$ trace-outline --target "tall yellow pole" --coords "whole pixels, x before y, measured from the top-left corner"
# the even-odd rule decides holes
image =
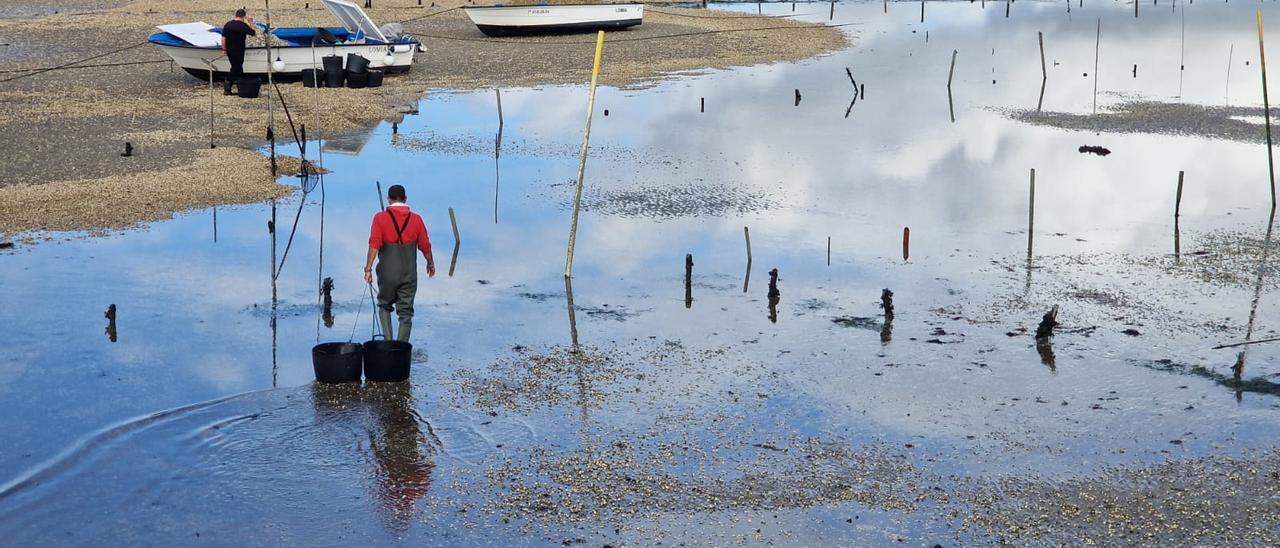
[[[1277,203],[1276,197],[1274,164],[1273,155],[1269,103],[1265,64],[1265,51],[1263,39],[1263,19],[1262,12],[1259,8],[1256,13],[1257,20],[1260,54],[1260,62],[1262,74],[1262,81],[1264,104],[1264,113],[1266,124],[1266,140],[1268,156],[1270,184],[1272,207],[1274,209]]]
[[[566,263],[565,278],[571,278],[581,198],[582,194],[589,139],[595,95],[604,39],[604,31],[598,31],[589,93],[589,97],[584,134],[580,152],[580,161],[575,196],[574,200]]]

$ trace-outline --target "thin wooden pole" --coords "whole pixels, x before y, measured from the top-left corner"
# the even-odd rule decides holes
[[[749,234],[749,228],[744,225],[744,236],[745,240],[748,263],[749,265],[752,261],[752,251],[750,239]]]
[[[460,236],[458,230],[454,210],[451,206],[449,209],[448,207],[448,212],[455,241],[455,246],[460,245]]]
[[[1095,48],[1095,60],[1094,79],[1093,102],[1093,111],[1096,115],[1097,97],[1098,65],[1100,46],[1100,17],[1097,23],[1097,26]]]
[[[957,53],[958,55],[958,50],[953,50],[953,55],[951,60],[948,79],[947,86],[950,91],[950,89],[952,84],[955,64]]]
[[[1224,95],[1224,106],[1229,106],[1229,89],[1231,68],[1234,46],[1232,43],[1229,49],[1229,54]]]
[[[829,235],[827,238],[827,266],[830,266],[831,262],[831,238]]]
[[[1047,80],[1047,70],[1044,53],[1044,48],[1043,33],[1038,31],[1039,48],[1040,52],[1040,56],[1042,67],[1042,79]]]
[[[1180,205],[1183,193],[1184,178],[1185,172],[1183,171],[1179,171],[1176,194],[1175,207],[1175,218],[1180,217]]]
[[[1268,157],[1272,209],[1276,207],[1276,192],[1270,116],[1265,63],[1265,53],[1262,10],[1258,9],[1256,13],[1258,31],[1264,105],[1264,111],[1266,126],[1266,140]]]
[[[953,49],[953,55],[951,61],[947,86],[950,119],[953,124],[955,122],[954,109],[952,97],[951,84],[952,84],[954,69],[956,58],[958,51]]]
[[[267,95],[269,120],[268,133],[270,135],[271,173],[274,178],[277,173],[277,168],[276,145],[274,135],[274,115],[272,95],[270,92],[273,88],[273,73],[274,71],[271,46],[271,13],[269,0],[265,0],[264,4],[267,18],[267,28],[263,35],[265,47],[268,79]],[[240,85],[237,81],[236,86]]]
[[[1029,211],[1028,230],[1027,228],[1028,240],[1027,256],[1029,261],[1032,257],[1033,249],[1034,211],[1035,199],[1035,170],[1033,167],[1030,171]]]
[[[691,280],[692,278],[692,272],[694,264],[693,259],[691,254],[686,254],[685,261],[685,307],[690,309],[693,301]]]
[[[920,18],[921,23],[924,23],[925,19],[925,1],[921,0],[921,20]]]
[[[571,278],[576,237],[585,170],[585,165],[587,157],[592,116],[604,37],[604,31],[598,31],[596,47],[593,64],[592,75],[589,91],[589,96],[584,133],[580,154],[580,162],[573,208],[566,262],[565,277]]]
[[[213,76],[214,72],[212,62],[209,62],[209,94],[210,102],[209,125],[210,130],[209,137],[209,148],[211,149],[215,148],[214,139],[214,99]]]
[[[500,89],[495,89],[495,90],[499,120],[499,132],[504,125],[502,104],[501,98]]]

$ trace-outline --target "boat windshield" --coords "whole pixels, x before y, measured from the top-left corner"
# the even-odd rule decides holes
[[[347,0],[322,0],[324,4],[345,27],[351,32],[362,31],[366,37],[375,39],[385,43],[387,39],[376,25],[360,7]]]

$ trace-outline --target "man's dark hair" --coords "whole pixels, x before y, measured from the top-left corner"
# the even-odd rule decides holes
[[[404,187],[397,184],[389,187],[387,195],[389,200],[406,201],[406,195]]]
[[[247,11],[243,8],[236,10],[235,15],[237,17],[244,17],[247,15]]]

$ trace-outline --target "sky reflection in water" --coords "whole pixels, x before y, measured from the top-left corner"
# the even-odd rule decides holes
[[[16,343],[0,369],[0,424],[10,491],[0,499],[4,539],[34,539],[73,527],[123,538],[184,538],[197,528],[224,542],[406,537],[448,542],[499,542],[525,533],[477,512],[490,497],[481,478],[505,458],[527,461],[529,448],[583,449],[649,434],[711,445],[741,436],[730,462],[749,462],[756,446],[812,438],[850,444],[919,445],[903,458],[933,473],[1075,475],[1113,465],[1269,447],[1277,431],[1271,348],[1252,348],[1240,399],[1227,378],[1236,353],[1210,346],[1243,339],[1253,287],[1201,282],[1165,269],[1173,248],[1173,195],[1179,169],[1187,172],[1180,225],[1184,255],[1203,248],[1214,231],[1238,230],[1261,239],[1269,199],[1263,146],[1183,136],[1068,132],[1010,121],[1001,111],[1036,108],[1042,86],[1036,32],[1044,32],[1047,64],[1044,111],[1091,112],[1095,26],[1102,16],[1098,108],[1133,98],[1215,105],[1260,105],[1252,5],[1155,6],[1135,20],[1124,6],[1018,2],[1007,20],[1000,5],[930,3],[922,25],[915,5],[837,4],[835,22],[852,22],[853,49],[805,62],[708,73],[637,89],[599,90],[573,284],[576,337],[584,344],[643,356],[672,344],[675,357],[722,349],[725,359],[619,370],[665,376],[632,397],[629,382],[594,371],[552,378],[569,388],[602,390],[608,398],[512,408],[479,406],[466,381],[521,373],[493,365],[518,345],[538,354],[571,341],[562,272],[585,91],[581,86],[503,90],[504,136],[495,172],[495,94],[431,92],[393,135],[389,122],[371,130],[359,156],[325,154],[323,272],[318,272],[321,190],[310,193],[271,310],[269,205],[222,208],[200,212],[111,237],[53,242],[5,256],[3,321]],[[360,273],[369,217],[376,208],[374,181],[403,184],[431,230],[440,275],[420,284],[416,345],[422,350],[409,392],[331,392],[312,387],[308,350],[316,341],[345,340],[366,338],[371,319]],[[923,511],[892,513],[847,503],[776,512],[793,542],[903,535],[923,541],[949,529]],[[745,532],[740,523],[669,511],[638,522],[694,542]],[[1053,303],[1064,309],[1050,369],[1025,333]],[[1025,269],[1028,173],[1037,169],[1034,270]],[[335,278],[335,326],[318,328],[317,277]],[[889,344],[880,342],[878,297],[885,287],[895,290],[898,312]],[[660,425],[678,413],[733,416],[737,428],[722,432],[704,417],[672,430]],[[768,319],[766,283],[772,267],[782,274],[777,323]],[[1271,336],[1275,310],[1263,293],[1254,336]],[[138,423],[133,418],[242,393],[249,395]],[[448,207],[455,209],[462,240],[451,277]],[[101,313],[111,302],[119,306],[118,342],[108,342]],[[299,201],[278,203],[281,252]],[[693,304],[685,309],[684,254],[694,255]],[[753,263],[745,295],[743,225],[751,228]],[[868,520],[869,529],[834,528],[851,508]],[[953,50],[957,50],[951,123],[945,79]],[[826,21],[828,4],[799,4],[804,19]],[[1105,159],[1076,152],[1086,143],[1113,150]],[[910,260],[901,260],[902,227],[911,227]],[[867,92],[850,107],[854,94],[845,67]],[[864,330],[831,321],[857,317]],[[728,404],[764,392],[751,406]],[[1234,43],[1229,91],[1225,66]],[[789,3],[762,8],[786,15]]]

